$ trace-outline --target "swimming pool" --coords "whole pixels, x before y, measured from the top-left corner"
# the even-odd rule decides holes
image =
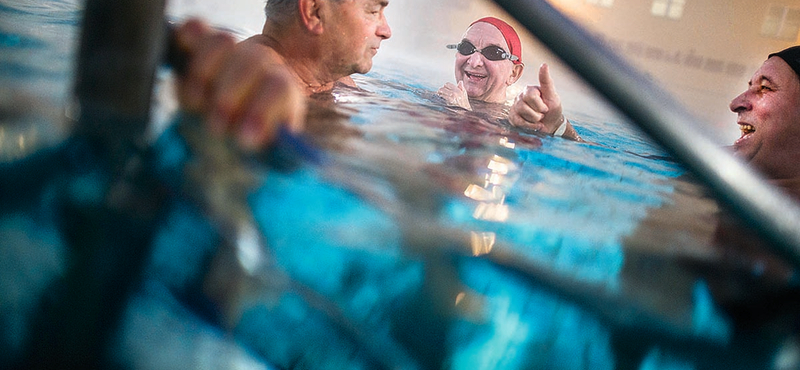
[[[141,287],[129,302],[111,349],[113,362],[135,368],[203,367],[290,368],[429,368],[478,369],[555,368],[566,369],[657,368],[697,368],[697,356],[674,342],[702,343],[695,351],[723,347],[733,340],[732,324],[715,306],[703,281],[658,253],[641,249],[657,241],[635,237],[651,227],[688,250],[704,243],[692,230],[677,228],[668,223],[646,224],[649,211],[675,203],[675,193],[688,194],[690,201],[701,202],[691,183],[680,178],[684,170],[638,132],[618,120],[604,120],[574,111],[572,121],[589,144],[517,132],[493,117],[444,108],[432,93],[438,87],[404,73],[411,67],[400,64],[376,66],[370,74],[355,77],[361,89],[341,88],[314,98],[315,113],[307,137],[320,152],[319,162],[300,161],[279,169],[252,162],[214,162],[202,140],[193,142],[182,129],[167,129],[152,142],[158,157],[152,168],[172,194],[157,229]],[[30,144],[31,129],[60,122],[46,111],[67,105],[79,7],[75,1],[56,1],[43,5],[7,1],[1,9],[10,21],[2,27],[4,106],[20,112],[15,95],[20,91],[46,108],[43,114],[14,114],[3,126],[3,168],[21,171],[32,153],[64,140],[60,131]],[[55,232],[59,221],[52,208],[59,203],[51,188],[67,187],[72,196],[91,198],[97,174],[89,167],[65,185],[55,181],[32,195],[37,205],[9,203],[0,219],[0,231],[19,258],[4,260],[2,292],[26,290],[28,294],[5,295],[1,313],[12,323],[3,335],[4,346],[14,349],[1,360],[11,364],[24,347],[37,295],[68,268],[67,242]],[[228,223],[238,207],[246,207],[267,249],[253,249],[229,239]],[[221,205],[210,204],[205,191],[218,183],[237,184],[236,169],[244,169],[250,183]],[[160,110],[155,118],[171,124],[176,116]],[[3,200],[13,199],[16,190],[3,190]]]

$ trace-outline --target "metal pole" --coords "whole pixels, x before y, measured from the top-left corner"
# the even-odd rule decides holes
[[[711,140],[708,134],[699,128],[702,122],[691,114],[667,93],[642,75],[595,37],[554,8],[546,0],[493,0],[520,22],[577,73],[658,143],[663,146],[710,187],[725,204],[761,233],[775,251],[791,262],[795,266],[800,267],[800,210],[794,201],[776,188],[766,183],[764,179]]]
[[[149,119],[156,67],[161,64],[166,42],[166,31],[163,21],[166,0],[87,0],[82,25],[74,92],[79,106],[79,117],[75,130],[77,134],[93,141],[112,158],[111,166],[116,166],[126,159],[131,150],[137,150],[145,145],[141,143]]]
[[[147,171],[144,136],[149,119],[155,72],[161,62],[165,41],[164,0],[88,0],[84,9],[74,94],[80,110],[71,138],[65,144],[65,152],[76,152],[88,171],[96,171],[104,180],[91,185],[75,182],[82,190],[93,194],[92,200],[73,196],[71,191],[62,190],[58,210],[60,229],[68,248],[70,266],[63,279],[53,286],[52,293],[45,299],[31,329],[26,358],[19,368],[48,369],[89,369],[115,367],[108,362],[108,348],[129,294],[138,281],[161,210],[162,197],[155,181]],[[73,179],[85,175],[79,170],[67,169],[62,188],[69,188]]]

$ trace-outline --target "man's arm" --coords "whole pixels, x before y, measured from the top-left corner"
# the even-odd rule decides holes
[[[178,99],[183,110],[202,115],[209,130],[218,135],[231,135],[244,150],[259,150],[273,142],[277,136],[278,128],[283,124],[292,132],[302,131],[306,111],[305,98],[282,59],[274,50],[261,43],[247,40],[237,44],[232,35],[213,29],[202,21],[190,20],[179,27],[175,34],[177,45],[188,58],[182,74],[177,79]]]

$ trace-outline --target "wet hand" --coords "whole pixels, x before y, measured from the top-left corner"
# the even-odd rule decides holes
[[[230,135],[245,151],[256,151],[264,148],[275,140],[280,126],[285,125],[292,132],[302,131],[306,108],[305,98],[279,55],[271,49],[253,39],[239,43],[229,34],[215,30],[201,21],[191,20],[178,27],[175,34],[177,45],[188,57],[183,72],[177,79],[177,94],[183,110],[202,115],[209,130],[216,135]]]
[[[539,80],[540,86],[535,86],[529,85],[516,97],[509,114],[509,121],[515,126],[526,129],[538,131],[549,134],[554,133],[563,121],[562,107],[560,98],[556,91],[554,82],[551,77],[549,72],[549,68],[547,64],[542,64],[539,70]]]
[[[471,107],[469,100],[463,81],[459,81],[457,86],[449,82],[448,82],[437,91],[437,95],[445,99],[446,105],[457,106],[471,111]]]

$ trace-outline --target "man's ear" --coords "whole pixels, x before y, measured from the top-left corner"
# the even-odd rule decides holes
[[[321,18],[321,1],[325,0],[298,0],[298,10],[302,23],[308,30],[314,34],[321,34],[323,29]]]
[[[521,76],[523,72],[524,68],[524,64],[520,63],[521,64],[515,64],[513,67],[511,74],[508,79],[507,81],[507,85],[509,86],[515,83]]]

